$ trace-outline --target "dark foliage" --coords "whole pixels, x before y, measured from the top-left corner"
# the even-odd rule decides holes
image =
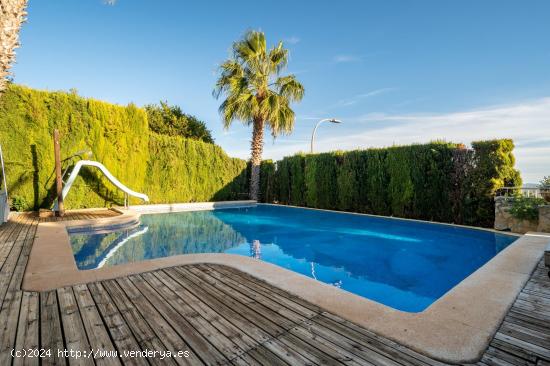
[[[285,204],[377,214],[436,221],[485,226],[492,226],[494,219],[493,193],[500,187],[521,185],[520,173],[514,169],[513,144],[511,140],[496,140],[472,143],[473,149],[467,149],[464,145],[440,142],[418,145],[307,155],[302,154],[284,158],[274,164],[275,170],[269,173],[270,185],[263,184],[263,200],[267,202],[276,201]]]
[[[191,115],[183,113],[180,107],[176,106],[171,106],[164,102],[160,102],[160,105],[152,104],[145,106],[150,130],[155,133],[170,136],[178,136],[186,138],[201,140],[208,143],[214,143],[211,133],[207,128],[204,122]]]

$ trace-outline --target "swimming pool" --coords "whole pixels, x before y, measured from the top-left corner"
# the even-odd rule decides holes
[[[97,233],[70,232],[70,240],[78,269],[90,269],[180,254],[201,253],[224,253],[248,256],[272,263],[342,289],[403,311],[414,312],[422,311],[515,240],[516,236],[459,227],[421,222],[273,205],[259,205],[251,207],[216,210],[142,215],[138,226],[131,229]]]

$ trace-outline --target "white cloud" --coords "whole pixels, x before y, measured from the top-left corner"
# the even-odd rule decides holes
[[[359,102],[360,100],[365,99],[379,95],[394,91],[398,89],[399,88],[390,87],[386,87],[388,88],[382,88],[370,91],[370,92],[359,94],[352,97],[352,98],[340,100],[339,102],[328,108],[343,107],[353,105]]]
[[[398,89],[393,87],[390,87],[386,88],[382,88],[374,90],[364,94],[360,94],[356,97],[362,98],[365,98],[374,96],[397,90]]]
[[[344,63],[355,62],[360,61],[361,58],[357,56],[353,55],[345,54],[340,54],[342,55],[337,55],[333,58],[333,62],[338,63]]]
[[[300,38],[295,36],[291,36],[291,37],[284,39],[284,42],[290,44],[296,44],[300,42],[301,40]]]
[[[341,128],[332,128],[330,134],[321,132],[316,140],[316,150],[325,151],[341,149],[345,150],[361,148],[389,146],[393,144],[402,144],[421,143],[436,140],[443,140],[468,143],[472,141],[499,138],[512,138],[517,146],[514,151],[516,158],[516,164],[526,182],[536,182],[546,175],[550,174],[550,97],[537,100],[505,106],[496,106],[462,112],[433,114],[398,114],[372,113],[354,118],[347,118]],[[279,144],[266,146],[265,154],[266,158],[279,158],[309,149],[308,143]]]

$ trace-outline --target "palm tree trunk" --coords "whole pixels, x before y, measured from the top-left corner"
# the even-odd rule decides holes
[[[15,50],[19,45],[19,31],[22,24],[26,18],[26,12],[27,0],[0,0],[0,96],[7,86],[7,77],[9,74],[9,70],[15,59]]]
[[[263,148],[264,126],[264,121],[260,118],[255,118],[253,125],[253,132],[251,146],[251,166],[250,189],[250,199],[255,200],[259,200],[260,192],[260,166],[262,159]]]

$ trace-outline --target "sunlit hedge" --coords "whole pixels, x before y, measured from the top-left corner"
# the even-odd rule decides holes
[[[473,150],[465,149],[463,145],[439,142],[421,145],[397,146],[387,148],[291,156],[276,162],[264,162],[265,179],[269,178],[272,184],[262,186],[264,201],[319,208],[341,210],[437,221],[461,223],[472,225],[492,226],[494,218],[493,194],[500,187],[521,185],[520,173],[514,169],[513,144],[511,140],[496,140],[472,143]]]
[[[245,175],[246,161],[229,158],[219,146],[175,136],[157,135],[149,131],[147,117],[144,110],[133,105],[121,106],[81,97],[73,93],[40,91],[12,84],[0,100],[0,142],[4,151],[9,194],[24,209],[48,208],[52,204],[54,184],[54,163],[52,133],[57,127],[61,134],[61,151],[63,159],[80,150],[90,150],[93,154],[91,158],[104,164],[112,174],[131,189],[148,194],[153,202],[177,202],[231,199],[248,190]],[[66,207],[73,208],[108,206],[114,203],[120,204],[124,201],[122,194],[96,170],[84,168],[66,199]],[[138,199],[131,203],[140,203]]]

